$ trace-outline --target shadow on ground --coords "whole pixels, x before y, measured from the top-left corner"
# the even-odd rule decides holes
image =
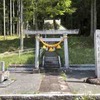
[[[90,71],[92,70],[88,71],[82,71],[74,70],[70,70],[66,72],[67,78],[82,79],[90,77],[95,77],[95,71]]]

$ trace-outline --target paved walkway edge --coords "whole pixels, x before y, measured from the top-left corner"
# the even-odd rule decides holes
[[[9,66],[8,71],[13,72],[38,72],[38,71],[34,66],[34,64],[18,64],[16,65],[12,65],[12,67],[10,67]],[[69,69],[72,70],[81,70],[79,71],[84,70],[84,71],[87,70],[93,70],[94,72],[95,68],[95,64],[70,64],[70,65]],[[68,70],[64,67],[60,68],[63,70]]]
[[[11,94],[9,95],[0,95],[0,100],[7,99],[16,100],[14,99],[19,100],[32,100],[30,99],[38,100],[36,99],[41,100],[52,100],[50,99],[54,100],[56,99],[59,100],[70,100],[81,99],[85,98],[99,100],[100,98],[100,94],[87,94],[89,95],[85,94],[31,94],[33,95],[29,94]]]

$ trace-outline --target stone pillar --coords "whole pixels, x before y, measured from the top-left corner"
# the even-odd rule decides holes
[[[0,63],[1,71],[3,71],[4,73],[5,69],[5,62],[3,61],[1,62]]]
[[[96,30],[94,38],[95,48],[95,72],[97,76],[97,78],[100,78],[100,30]]]
[[[36,42],[35,55],[35,68],[38,69],[39,69],[39,35],[36,35]]]
[[[68,55],[69,57],[68,50],[68,43],[67,36],[68,35],[64,34],[64,53],[65,61],[65,65],[64,65],[67,70],[69,67],[69,59]]]

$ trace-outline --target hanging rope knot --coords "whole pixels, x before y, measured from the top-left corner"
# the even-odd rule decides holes
[[[48,48],[50,52],[54,51],[56,49],[54,48],[61,49],[61,46],[60,45],[64,39],[63,37],[58,43],[53,44],[49,44],[43,41],[42,38],[39,38],[40,42],[43,44],[43,48],[46,49]]]

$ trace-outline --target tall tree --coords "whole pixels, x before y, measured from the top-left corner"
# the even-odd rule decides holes
[[[21,21],[20,26],[20,48],[23,52],[24,41],[23,36],[23,0],[20,0],[20,23]]]
[[[37,23],[38,19],[42,18],[43,21],[45,18],[50,18],[54,19],[58,16],[60,15],[64,15],[66,13],[72,13],[76,10],[75,9],[71,7],[72,2],[70,1],[72,0],[24,0],[24,8],[25,6],[24,11],[24,19],[25,17],[26,21],[31,20],[32,16],[33,16],[33,21],[35,16],[35,23],[36,25],[34,26],[37,26]]]
[[[10,35],[12,35],[12,0],[10,0]]]
[[[96,0],[91,0],[91,34],[90,34],[92,38],[94,35],[94,33],[97,27],[97,15],[96,10],[97,12],[96,7]]]
[[[12,12],[13,18],[13,26],[12,24],[13,30],[13,34],[15,34],[15,19],[14,21],[15,17],[15,5],[14,7],[15,3],[15,0],[12,1],[12,7],[13,5],[12,9],[13,7],[13,14]]]
[[[3,27],[5,28],[3,28],[4,32],[4,39],[6,39],[6,33],[5,29],[6,31],[5,19],[5,0],[3,0],[3,13],[4,23]]]

